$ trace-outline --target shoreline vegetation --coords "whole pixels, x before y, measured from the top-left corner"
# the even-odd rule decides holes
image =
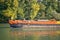
[[[23,19],[28,20],[42,20],[45,19],[43,20],[49,19],[47,20],[53,19],[58,20],[56,21],[60,20],[60,1],[58,0],[1,0],[0,3],[0,22],[5,23],[3,22],[8,22],[10,20],[25,20]]]

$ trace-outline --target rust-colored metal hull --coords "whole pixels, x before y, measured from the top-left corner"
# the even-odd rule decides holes
[[[50,20],[46,21],[36,21],[24,20],[9,20],[9,23],[12,24],[60,24],[60,21],[57,21],[53,20],[55,21]]]
[[[51,26],[58,27],[56,26],[60,27],[60,21],[51,20],[45,21],[37,21],[25,20],[9,20],[10,27],[18,28],[19,27],[48,27],[46,26],[51,27],[53,27]]]

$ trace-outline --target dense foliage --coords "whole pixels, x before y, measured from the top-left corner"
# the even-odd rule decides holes
[[[60,1],[56,0],[0,0],[0,21],[8,22],[6,21],[9,20],[13,20],[18,19],[22,20],[23,19],[30,20],[34,20],[47,19],[53,19],[60,20]]]

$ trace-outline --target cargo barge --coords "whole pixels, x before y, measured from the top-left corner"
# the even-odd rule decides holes
[[[47,26],[52,27],[52,26],[55,27],[60,27],[60,21],[52,20],[37,20],[39,21],[31,20],[9,20],[10,27],[16,28],[25,27],[49,27]]]

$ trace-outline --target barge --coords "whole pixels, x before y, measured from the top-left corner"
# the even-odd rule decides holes
[[[33,20],[9,20],[10,27],[16,28],[27,27],[49,27],[47,26],[52,27],[52,26],[55,27],[60,27],[60,21],[52,20],[39,20],[37,21]]]

